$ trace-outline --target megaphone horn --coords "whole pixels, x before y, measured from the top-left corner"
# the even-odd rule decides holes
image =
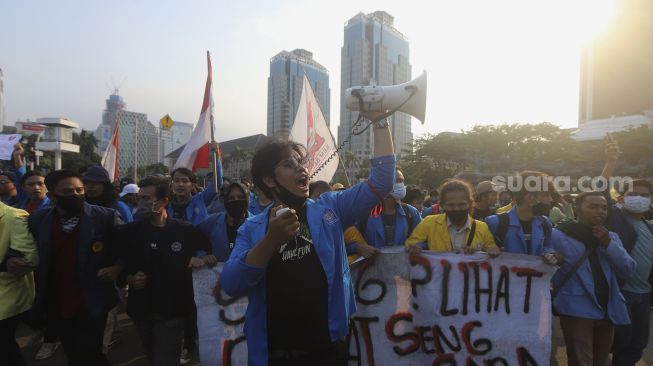
[[[388,112],[390,114],[399,111],[410,115],[420,120],[424,125],[425,116],[427,79],[426,72],[425,72],[417,78],[405,83],[391,86],[381,86],[377,85],[367,86],[362,86],[350,88],[345,91],[345,98],[348,109],[355,111],[360,111],[363,115],[367,112],[380,113]]]

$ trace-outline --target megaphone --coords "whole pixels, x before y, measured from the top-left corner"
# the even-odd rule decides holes
[[[424,125],[426,101],[426,92],[427,82],[426,71],[421,76],[408,82],[401,84],[389,86],[381,86],[377,85],[353,87],[345,90],[345,99],[348,109],[355,111],[360,111],[362,115],[383,113],[388,116],[397,111],[411,115],[419,120]]]

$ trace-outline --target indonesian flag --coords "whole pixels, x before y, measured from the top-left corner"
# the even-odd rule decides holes
[[[184,167],[194,171],[202,168],[209,169],[209,141],[211,141],[211,125],[213,122],[213,110],[214,104],[212,96],[212,69],[210,55],[207,50],[208,77],[207,78],[203,102],[199,119],[188,142],[181,153],[174,167],[175,169],[179,167]]]
[[[119,178],[118,160],[119,134],[119,125],[120,124],[116,123],[113,134],[101,161],[102,167],[106,169],[113,182]]]

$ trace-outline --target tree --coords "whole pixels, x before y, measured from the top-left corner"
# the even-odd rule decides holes
[[[101,157],[95,152],[98,144],[97,140],[93,134],[83,129],[79,134],[73,132],[73,143],[80,146],[80,153],[64,152],[62,155],[62,167],[65,169],[69,169],[75,171],[80,171],[92,165],[101,165]],[[52,169],[53,165],[48,167]]]
[[[237,145],[227,156],[223,157],[223,162],[225,165],[225,167],[234,168],[236,169],[236,176],[232,178],[240,178],[240,170],[242,165],[248,160],[252,158],[251,152],[242,149]]]

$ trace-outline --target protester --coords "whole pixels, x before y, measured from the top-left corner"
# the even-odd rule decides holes
[[[439,204],[440,198],[440,193],[437,188],[433,188],[429,193],[429,202],[425,202],[424,205],[425,207],[421,214],[423,218],[430,215],[434,215],[441,214],[442,210]]]
[[[47,189],[44,182],[45,178],[43,174],[37,171],[29,171],[22,178],[21,185],[26,197],[17,207],[24,210],[31,214],[40,209],[50,205],[50,200],[47,196]]]
[[[205,189],[197,194],[193,195],[193,187],[197,182],[197,177],[192,171],[186,168],[181,167],[172,171],[171,175],[173,188],[172,199],[167,209],[168,215],[174,218],[187,221],[194,225],[197,225],[208,216],[207,206],[210,205],[217,194],[213,180],[211,180]],[[223,184],[221,163],[218,163],[218,176],[213,178],[218,180],[218,191],[222,188]],[[211,148],[217,151],[218,147],[217,143],[212,143]]]
[[[421,222],[405,242],[408,252],[415,254],[424,249],[440,252],[451,251],[469,253],[480,251],[485,251],[492,256],[496,256],[500,253],[488,228],[484,222],[473,219],[469,213],[473,205],[473,201],[471,187],[464,181],[453,179],[443,184],[440,188],[440,204],[444,210],[445,214],[430,215]]]
[[[425,207],[423,205],[425,196],[423,191],[416,185],[407,185],[406,188],[406,194],[403,200],[403,202],[412,206],[419,212],[421,218],[421,213]]]
[[[357,229],[361,232],[367,243],[377,249],[390,246],[403,246],[405,241],[422,219],[418,211],[413,207],[400,201],[406,196],[406,187],[404,183],[404,175],[398,166],[395,173],[395,182],[392,192],[385,196],[382,202],[375,206],[371,213],[366,213],[361,217],[356,225]],[[363,253],[358,252],[356,245],[350,245],[347,249],[356,251],[363,256]]]
[[[331,187],[333,191],[340,191],[346,189],[346,187],[341,183],[334,183]]]
[[[20,349],[15,339],[15,331],[20,321],[31,307],[34,299],[34,280],[32,272],[38,264],[38,255],[35,242],[27,227],[27,215],[25,211],[13,208],[0,202],[0,364],[21,366],[26,364],[21,354]]]
[[[138,195],[139,187],[135,184],[131,183],[124,186],[121,191],[119,195],[121,201],[127,205],[133,217],[133,214],[138,202]]]
[[[315,200],[319,199],[322,194],[323,193],[332,191],[332,188],[327,182],[323,181],[314,181],[316,182],[311,182],[309,185],[309,198]]]
[[[14,167],[14,171],[6,171],[0,172],[0,201],[11,207],[19,207],[20,203],[26,199],[25,195],[16,185],[16,183],[20,183],[24,174],[26,173],[26,167],[23,158],[23,149],[20,143],[14,145],[12,156]]]
[[[115,191],[107,170],[100,166],[91,166],[87,168],[82,177],[87,203],[117,210],[123,222],[128,223],[134,220],[130,209],[124,202],[120,201],[118,196]]]
[[[272,204],[272,201],[255,185],[252,191],[254,194],[253,198],[254,199],[250,198],[250,205],[248,211],[253,215],[257,215],[265,210],[269,206]]]
[[[494,207],[496,205],[498,197],[497,196],[496,185],[490,181],[482,181],[476,186],[475,195],[475,205],[473,211],[473,219],[484,221],[486,217],[496,214]]]
[[[498,204],[500,208],[508,206],[511,206],[512,200],[512,193],[508,190],[504,188],[498,188],[500,189],[498,199]],[[506,212],[509,211],[508,209]],[[498,214],[498,209],[497,212]]]
[[[148,358],[152,365],[176,365],[180,363],[180,359],[186,312],[193,300],[191,269],[216,264],[215,256],[208,254],[200,258],[194,256],[197,250],[211,253],[211,248],[206,238],[190,223],[169,217],[166,208],[170,199],[170,188],[168,178],[152,176],[143,179],[139,184],[137,213],[140,220],[125,226],[120,230],[119,237],[124,246],[126,263],[125,271],[129,285],[127,308],[128,314],[134,321]]]
[[[249,191],[245,185],[240,183],[232,183],[226,187],[226,192],[225,204],[226,212],[211,214],[198,225],[198,229],[211,241],[213,255],[216,257],[218,262],[226,262],[235,245],[237,232],[238,229],[250,215],[247,210],[249,206]]]
[[[40,209],[50,206],[50,200],[47,194],[47,188],[45,187],[44,176],[40,171],[30,171],[25,174],[22,179],[21,186],[27,197],[21,203],[18,207],[32,214]],[[34,359],[37,360],[43,360],[51,357],[59,346],[58,339],[53,325],[49,324],[44,324],[43,337],[43,341],[36,353]]]
[[[551,241],[552,224],[546,215],[550,212],[552,199],[551,193],[554,189],[545,174],[537,171],[523,171],[514,179],[523,183],[518,191],[513,193],[514,199],[514,205],[509,212],[490,216],[485,219],[498,245],[506,252],[542,256],[546,263],[553,264],[561,263],[563,258],[555,253]],[[527,179],[539,181],[537,185],[532,187],[525,183]]]
[[[552,279],[553,290],[553,306],[560,319],[560,324],[565,338],[568,366],[594,365],[606,365],[613,339],[615,325],[625,325],[630,323],[624,299],[620,296],[618,279],[627,280],[635,271],[635,261],[627,254],[617,234],[609,231],[604,226],[607,218],[608,204],[602,192],[584,192],[579,195],[577,202],[578,221],[567,219],[560,222],[552,234],[552,242],[557,253],[567,258]]]
[[[32,312],[32,323],[42,323],[46,319],[55,326],[69,365],[109,365],[106,357],[102,352],[102,343],[107,314],[118,302],[118,296],[113,283],[123,269],[115,237],[115,226],[121,222],[118,213],[114,210],[85,203],[84,187],[80,176],[72,171],[60,170],[48,174],[45,178],[45,184],[54,206],[41,209],[29,217],[29,228],[36,241],[40,258],[36,274],[36,294]]]
[[[344,340],[348,333],[350,316],[355,310],[354,294],[344,246],[343,231],[358,218],[370,212],[373,206],[391,191],[394,179],[395,161],[392,140],[387,121],[374,123],[374,157],[371,162],[371,172],[368,180],[343,191],[325,193],[318,201],[308,199],[308,176],[305,147],[292,141],[274,141],[260,148],[252,159],[252,174],[255,185],[274,200],[274,206],[246,221],[239,229],[235,247],[221,274],[221,284],[224,291],[231,296],[249,295],[245,324],[250,365],[348,365],[348,347]]]

